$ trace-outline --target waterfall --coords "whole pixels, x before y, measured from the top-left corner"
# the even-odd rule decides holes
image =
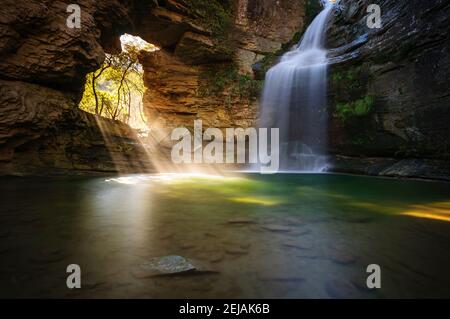
[[[327,22],[333,7],[332,3],[326,0],[322,11],[314,20],[308,28],[298,46],[283,56],[278,64],[267,72],[263,93],[260,114],[260,127],[279,128],[280,136],[280,170],[311,172],[323,172],[327,166],[326,152],[327,138],[327,83],[328,70],[327,63],[327,52],[324,48]]]

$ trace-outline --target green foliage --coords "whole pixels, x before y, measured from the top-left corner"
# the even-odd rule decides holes
[[[355,128],[360,120],[368,115],[373,111],[375,104],[375,98],[368,93],[369,82],[371,78],[370,72],[362,65],[358,65],[343,69],[334,69],[331,75],[331,85],[335,103],[334,116],[350,126]],[[360,130],[364,128],[361,126]]]
[[[263,86],[263,81],[255,80],[248,76],[239,74],[239,73],[235,65],[230,65],[224,68],[216,70],[209,70],[202,73],[201,78],[201,82],[202,84],[200,88],[199,95],[204,97],[207,96],[221,96],[225,91],[238,96],[241,98],[245,98],[249,100],[255,100],[259,95]]]
[[[235,52],[236,46],[236,42],[233,36],[236,32],[234,25],[232,9],[233,7],[233,1],[229,0],[222,1],[212,0],[185,0],[189,5],[191,14],[195,16],[201,25],[212,32],[213,37],[216,41],[218,49],[231,56]]]
[[[217,96],[223,93],[225,89],[233,84],[239,75],[237,69],[232,65],[227,67],[215,70],[216,69],[209,69],[205,71],[201,74],[201,84],[199,94],[201,96]]]
[[[360,79],[363,77],[362,70],[362,66],[356,66],[345,71],[337,72],[333,73],[331,79],[334,86],[340,87],[344,87],[348,90],[356,90],[364,86]]]
[[[345,122],[351,118],[358,117],[363,117],[368,115],[373,110],[375,99],[371,96],[367,96],[362,99],[359,99],[355,101],[347,103],[338,103],[336,107],[336,116]]]
[[[259,80],[255,80],[245,75],[240,75],[239,78],[238,84],[239,85],[234,88],[238,91],[237,92],[241,97],[246,98],[250,100],[255,99],[259,96],[263,88],[264,82],[264,81]]]
[[[118,55],[107,55],[103,66],[97,71],[87,75],[84,94],[79,106],[83,110],[101,116],[115,120],[120,120],[129,124],[133,114],[135,119],[142,119],[140,105],[145,89],[142,76],[143,72],[138,60],[139,49],[133,45],[125,44],[123,52]],[[139,113],[137,116],[131,112]]]

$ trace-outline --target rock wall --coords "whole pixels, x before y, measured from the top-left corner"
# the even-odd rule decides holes
[[[97,118],[78,109],[77,103],[81,97],[86,74],[100,67],[103,62],[105,49],[111,52],[117,50],[117,38],[126,30],[132,28],[132,3],[127,1],[102,0],[98,1],[77,1],[81,8],[81,29],[71,29],[66,26],[67,6],[73,1],[35,0],[3,0],[0,9],[0,174],[42,174],[94,172],[140,172],[150,168],[144,149],[138,142],[136,133],[127,126],[120,123]]]
[[[0,112],[0,174],[24,174],[91,171],[108,172],[114,171],[135,172],[151,169],[151,164],[134,131],[119,123],[98,118],[78,110],[77,104],[81,98],[86,74],[100,68],[106,52],[115,53],[120,50],[120,35],[130,33],[160,47],[160,52],[141,57],[145,70],[145,82],[148,87],[144,107],[151,123],[167,128],[183,125],[191,127],[194,119],[203,118],[205,124],[218,127],[247,126],[253,124],[256,112],[256,100],[262,83],[252,79],[251,65],[273,51],[277,50],[294,35],[303,24],[304,0],[230,0],[226,1],[212,0],[81,0],[77,1],[81,8],[81,29],[71,29],[66,26],[67,7],[73,0],[3,0],[0,10]]]
[[[192,127],[195,119],[202,119],[205,125],[222,128],[231,127],[248,127],[254,124],[257,111],[257,102],[263,82],[254,79],[252,65],[262,60],[265,56],[278,50],[287,42],[303,27],[305,12],[304,0],[236,0],[224,5],[211,0],[209,9],[215,13],[208,12],[208,6],[188,1],[181,1],[184,5],[178,7],[175,13],[172,5],[167,2],[166,6],[154,8],[158,11],[164,9],[168,29],[176,29],[178,38],[174,36],[169,43],[160,43],[163,50],[143,55],[141,59],[145,73],[144,78],[147,89],[144,101],[144,106],[152,126],[170,128],[181,126]]]
[[[24,82],[0,80],[0,111],[2,115],[0,119],[0,175],[13,174],[30,174],[34,175],[49,174],[80,174],[88,172],[110,173],[112,172],[129,173],[147,172],[152,167],[144,149],[139,143],[137,135],[131,128],[124,124],[97,117],[77,109],[73,101],[60,91]]]
[[[330,138],[332,154],[339,156],[334,164],[336,170],[395,176],[441,177],[450,178],[448,161],[450,157],[450,88],[448,81],[450,74],[450,2],[445,0],[430,0],[426,1],[364,0],[357,1],[341,0],[341,9],[336,11],[330,24],[328,45],[335,59],[330,76],[330,110],[332,114]],[[372,3],[380,5],[382,12],[382,28],[370,30],[367,25],[367,6]],[[375,158],[362,165],[357,165],[354,158]]]

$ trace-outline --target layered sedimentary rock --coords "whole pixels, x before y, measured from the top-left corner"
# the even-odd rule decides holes
[[[304,24],[305,9],[303,0],[292,1],[288,0],[277,1],[273,0],[256,1],[248,0],[236,0],[225,4],[213,1],[207,4],[203,1],[181,1],[175,11],[173,2],[168,2],[165,6],[152,9],[164,15],[167,30],[176,30],[171,34],[170,41],[158,41],[163,50],[143,55],[141,59],[145,73],[144,78],[147,91],[144,101],[145,109],[152,126],[171,128],[181,126],[192,127],[195,119],[202,119],[205,125],[222,128],[231,127],[248,127],[254,124],[257,111],[257,100],[263,82],[254,79],[252,65],[261,60],[268,54],[279,50],[284,43],[289,42]],[[157,28],[148,24],[145,30]],[[158,44],[156,37],[152,42]]]
[[[355,1],[341,0],[341,7],[330,22],[328,47],[333,48],[332,56],[336,57],[330,76],[330,109],[332,116],[330,139],[332,153],[340,156],[335,163],[336,169],[373,174],[427,177],[449,176],[449,168],[446,163],[450,157],[450,87],[448,83],[450,68],[450,4],[447,0],[419,1],[367,0]],[[367,24],[369,4],[378,4],[381,9],[382,28],[370,29]],[[356,164],[354,157],[367,158],[385,158],[367,160],[361,165]]]
[[[30,83],[0,80],[0,148],[0,174],[72,174],[90,172],[116,172],[127,173],[148,172],[152,167],[144,149],[140,144],[136,132],[124,124],[97,117],[77,109],[75,103],[62,92]]]
[[[305,26],[305,0],[297,1],[289,1],[267,0],[262,1],[254,0],[239,0],[237,3],[237,9],[235,19],[236,26],[241,30],[243,35],[239,40],[238,61],[241,71],[253,76],[252,65],[260,61],[263,57],[269,53],[273,53],[281,49],[282,45],[289,42],[297,32],[298,32]]]
[[[81,29],[67,27],[66,20],[70,14],[67,9],[72,0],[4,0],[0,8],[0,77],[2,94],[0,98],[1,115],[0,128],[0,165],[2,174],[47,171],[140,171],[148,159],[143,157],[145,151],[139,144],[133,131],[119,123],[97,118],[79,110],[76,106],[81,97],[86,74],[99,68],[103,62],[105,52],[114,53],[120,50],[119,36],[128,32],[162,48],[160,52],[141,58],[145,68],[145,80],[149,89],[145,99],[145,110],[152,124],[156,122],[167,128],[194,123],[193,119],[201,118],[208,124],[220,127],[235,126],[247,126],[253,123],[256,111],[257,82],[252,82],[251,65],[267,53],[277,49],[295,33],[302,24],[303,0],[293,1],[241,1],[171,0],[157,1],[81,0],[77,2],[81,9]],[[109,143],[102,135],[110,136]],[[118,160],[119,153],[125,156]]]
[[[81,29],[71,29],[66,26],[68,0],[3,0],[0,10],[0,173],[22,173],[44,171],[140,171],[148,160],[133,131],[120,123],[98,119],[77,109],[86,74],[100,68],[106,52],[114,53],[120,50],[119,36],[128,32],[162,48],[157,52],[141,56],[147,90],[143,107],[151,123],[166,128],[192,125],[194,119],[202,119],[207,127],[253,126],[262,82],[253,78],[252,65],[279,49],[302,29],[307,19],[307,0],[245,0],[225,1],[207,0],[122,1],[116,0],[78,1],[82,11]],[[450,13],[448,1],[343,0],[330,24],[328,46],[335,60],[330,73],[331,153],[336,156],[335,169],[373,174],[442,178],[450,155],[450,128],[448,124],[450,97],[448,78],[450,67],[449,21]],[[382,29],[368,29],[366,6],[378,3],[382,10]]]
[[[126,28],[131,29],[131,5],[122,1],[77,1],[81,8],[81,29],[72,29],[67,27],[66,20],[69,15],[67,8],[71,1],[40,1],[4,0],[0,8],[0,174],[23,174],[74,173],[87,171],[106,172],[137,172],[149,168],[143,147],[138,143],[136,133],[127,126],[116,122],[97,118],[78,109],[77,103],[81,97],[86,74],[96,69],[102,64],[106,50],[113,51],[117,50],[117,38]]]
[[[75,93],[79,95],[82,88],[86,74],[100,67],[104,59],[104,47],[113,47],[109,42],[114,36],[119,36],[126,26],[132,23],[128,14],[128,8],[119,1],[77,1],[81,9],[81,28],[68,28],[66,21],[70,14],[66,10],[71,1],[60,1],[46,0],[42,1],[4,0],[1,5],[0,26],[2,40],[0,46],[0,77],[4,79],[24,81]]]

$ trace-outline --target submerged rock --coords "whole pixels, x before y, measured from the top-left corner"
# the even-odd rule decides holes
[[[213,273],[214,271],[206,269],[204,266],[198,264],[193,261],[183,257],[174,255],[172,256],[168,256],[152,258],[148,262],[135,266],[132,270],[132,275],[135,277],[140,279],[160,276],[181,275],[190,274]]]

